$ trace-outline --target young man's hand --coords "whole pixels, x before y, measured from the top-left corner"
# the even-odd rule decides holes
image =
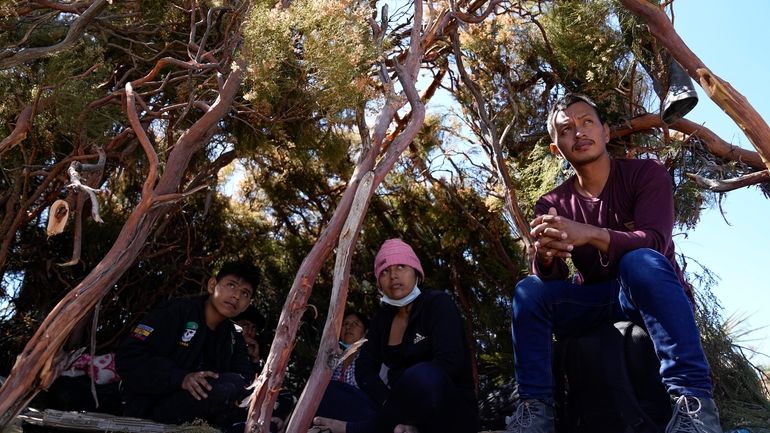
[[[547,222],[558,216],[555,208],[551,207],[548,214],[538,216],[529,223],[532,228],[530,234],[535,240],[534,244],[538,262],[543,265],[549,266],[555,257],[566,259],[571,257],[571,252],[574,246],[566,242],[567,234]]]
[[[184,377],[181,387],[189,392],[197,400],[202,400],[208,397],[207,391],[211,391],[212,387],[206,378],[212,378],[216,379],[220,376],[216,373],[211,371],[201,371],[189,373]]]
[[[537,239],[535,245],[544,251],[538,256],[570,258],[573,247],[589,244],[603,252],[607,251],[610,240],[608,230],[590,225],[577,222],[556,214],[556,209],[551,207],[548,214],[539,216],[530,223],[532,236]]]

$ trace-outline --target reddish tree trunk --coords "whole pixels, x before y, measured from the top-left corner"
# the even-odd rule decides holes
[[[8,378],[0,390],[0,429],[8,424],[26,405],[40,389],[45,389],[57,376],[63,360],[62,348],[71,331],[82,318],[91,312],[95,305],[109,292],[120,277],[132,264],[143,247],[157,219],[165,213],[160,204],[179,196],[176,192],[193,153],[200,149],[211,137],[216,125],[230,109],[243,77],[242,69],[235,64],[216,101],[206,113],[180,137],[169,156],[165,169],[157,184],[153,186],[158,161],[151,167],[140,203],[131,214],[111,249],[94,269],[54,307],[20,354]],[[130,117],[135,114],[135,107],[129,106],[127,110]],[[150,160],[155,151],[145,149]],[[134,129],[138,137],[145,132]]]
[[[334,272],[334,280],[328,314],[318,352],[311,375],[300,397],[295,410],[295,414],[288,425],[287,432],[292,432],[296,431],[305,432],[309,427],[331,377],[334,359],[339,356],[338,341],[348,291],[351,256],[373,192],[373,179],[375,174],[371,171],[365,174],[357,189],[348,218],[342,230],[337,251],[337,257]]]
[[[415,87],[421,60],[427,46],[424,42],[428,35],[422,37],[420,26],[415,25],[412,31],[409,52],[402,58],[403,64],[396,60],[394,68],[412,109],[410,122],[404,129],[389,145],[385,154],[373,170],[375,161],[384,142],[388,128],[403,104],[401,99],[393,90],[393,83],[385,84],[388,94],[385,105],[377,118],[371,137],[364,137],[364,151],[345,192],[329,223],[302,264],[293,284],[281,314],[272,347],[262,374],[258,377],[250,405],[246,428],[247,432],[267,432],[265,420],[269,420],[275,398],[281,386],[301,315],[306,307],[312,286],[322,264],[331,252],[335,241],[339,237],[343,224],[347,220],[357,190],[363,176],[372,171],[374,176],[372,188],[368,192],[369,197],[391,169],[403,151],[416,136],[424,122],[425,108]],[[323,360],[317,360],[302,400],[298,403],[288,429],[289,433],[303,432],[307,430],[320,401],[324,386],[312,390],[330,377],[329,367],[323,365]],[[345,300],[339,291],[336,299],[332,299],[331,304],[336,306],[327,320],[318,353],[329,354],[336,346]],[[415,23],[422,22],[422,2],[415,2]],[[431,32],[439,30],[434,27]]]

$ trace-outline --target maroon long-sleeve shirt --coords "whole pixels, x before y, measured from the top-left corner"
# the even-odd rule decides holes
[[[604,254],[591,245],[576,246],[572,252],[572,261],[586,283],[605,281],[617,277],[619,260],[626,252],[641,248],[651,248],[666,256],[672,263],[687,293],[690,289],[675,259],[674,245],[671,238],[674,222],[673,194],[671,177],[661,163],[655,160],[625,159],[611,159],[610,173],[603,191],[595,198],[585,197],[576,192],[574,175],[538,200],[535,207],[536,215],[547,214],[550,207],[554,207],[558,214],[574,221],[608,229],[610,240],[608,251]],[[542,272],[534,259],[532,272],[544,279],[565,279],[569,271],[563,259],[556,259],[554,264],[548,272]]]

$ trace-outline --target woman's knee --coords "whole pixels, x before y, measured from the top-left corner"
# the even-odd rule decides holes
[[[446,372],[437,364],[429,362],[420,362],[406,369],[402,375],[400,381],[404,381],[410,384],[414,388],[423,390],[443,386],[444,383],[450,380]]]
[[[419,407],[423,410],[434,410],[442,407],[444,401],[452,391],[453,385],[449,375],[438,364],[430,362],[422,362],[409,367],[402,375],[390,396],[398,396],[398,399],[410,406]]]

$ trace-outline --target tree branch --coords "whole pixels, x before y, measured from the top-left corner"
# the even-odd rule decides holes
[[[726,82],[711,72],[701,60],[693,53],[676,32],[670,20],[663,10],[647,0],[621,0],[621,3],[646,22],[650,32],[671,54],[682,67],[686,69],[689,75],[700,83],[711,99],[728,114],[744,132],[761,157],[765,168],[770,169],[770,127],[749,103],[746,98]]]
[[[85,31],[87,26],[104,10],[111,1],[107,0],[95,0],[71,25],[64,40],[54,45],[46,47],[39,47],[22,49],[13,53],[10,49],[0,53],[0,70],[11,68],[24,63],[55,54],[59,52],[70,48],[81,38]]]
[[[725,192],[730,191],[744,187],[770,181],[770,171],[764,170],[735,178],[722,180],[709,179],[693,173],[686,173],[687,177],[693,180],[699,186],[715,192]]]
[[[469,77],[463,63],[463,57],[460,47],[459,37],[456,30],[451,32],[451,39],[458,70],[463,83],[473,96],[481,127],[481,134],[491,146],[492,150],[490,157],[497,168],[506,190],[506,208],[514,222],[516,230],[519,234],[528,254],[531,254],[533,241],[530,235],[529,225],[519,208],[516,190],[503,154],[499,135],[496,127],[491,120],[481,91],[474,81]],[[507,134],[509,128],[506,128],[504,133]]]
[[[699,137],[709,152],[718,157],[726,160],[742,162],[755,169],[762,170],[766,167],[758,153],[735,146],[722,139],[712,131],[704,126],[685,119],[681,119],[668,126],[669,129]],[[613,127],[611,134],[612,138],[622,137],[631,134],[665,126],[658,114],[647,114],[632,119],[626,123]]]
[[[0,142],[0,155],[11,149],[25,139],[32,125],[31,121],[35,112],[35,108],[33,104],[23,109],[17,118],[16,124],[12,132]]]
[[[136,109],[135,98],[133,90],[132,83],[128,82],[125,86],[126,98],[126,113],[133,131],[141,145],[148,159],[148,173],[143,186],[142,195],[146,197],[151,194],[158,176],[158,157],[149,139],[140,122]]]

